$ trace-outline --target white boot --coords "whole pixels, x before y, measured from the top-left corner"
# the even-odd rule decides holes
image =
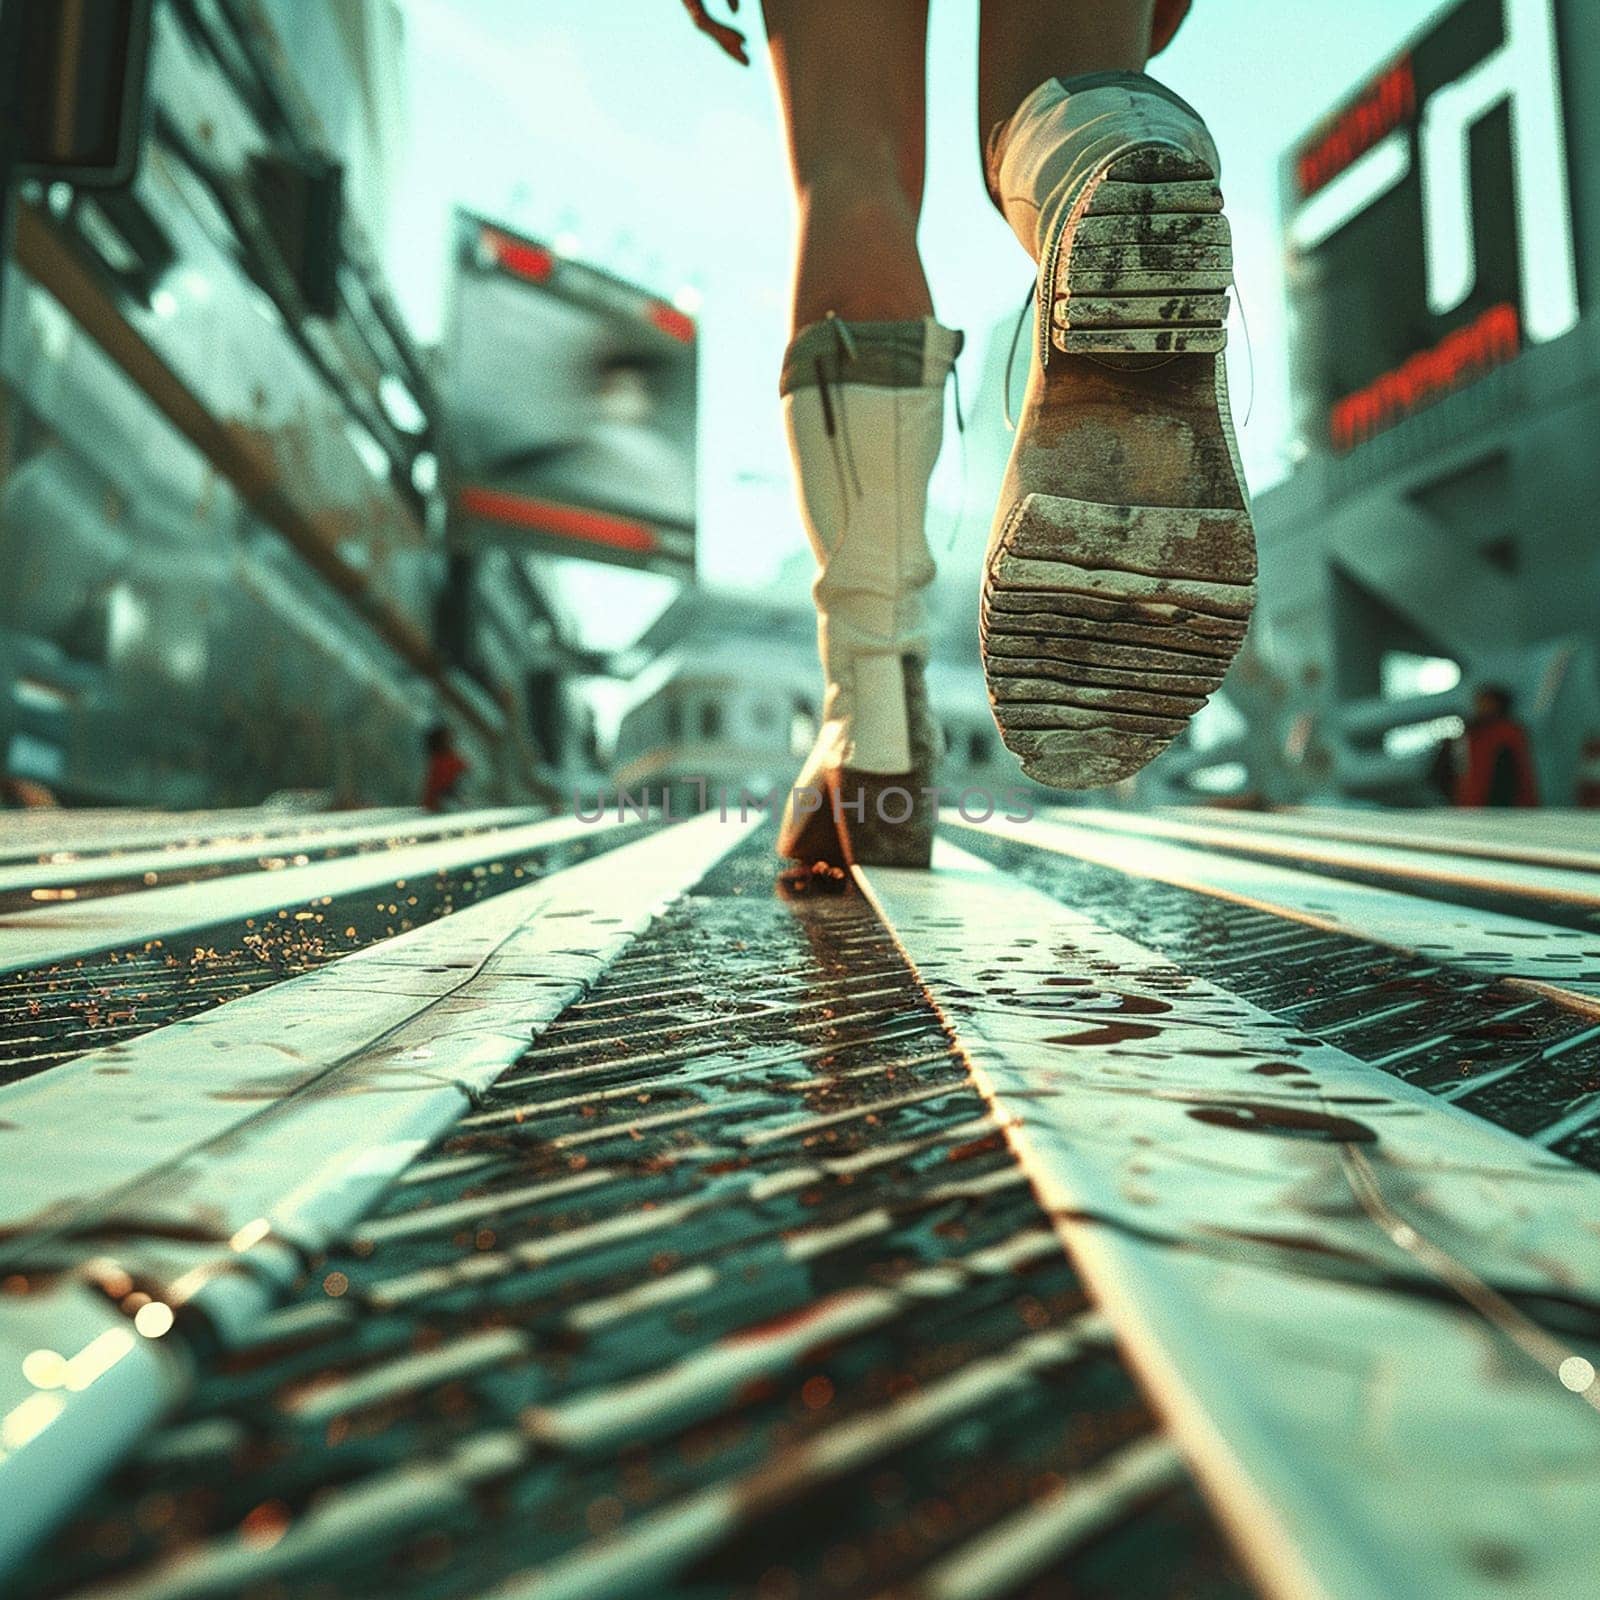
[[[1220,349],[1222,330],[1209,327],[1231,276],[1228,227],[1220,216],[1220,157],[1200,115],[1166,87],[1142,73],[1106,72],[1041,83],[1008,120],[991,130],[987,154],[988,179],[993,196],[1019,240],[1038,265],[1040,359],[1048,361],[1053,329],[1057,349],[1070,348],[1052,300],[1066,300],[1067,283],[1057,281],[1069,222],[1076,221],[1085,257],[1099,249],[1107,283],[1091,300],[1122,294],[1129,297],[1093,325],[1126,333],[1176,326],[1195,340],[1181,349]],[[1152,180],[1143,173],[1123,186],[1127,228],[1115,222],[1117,200],[1107,191],[1105,221],[1087,222],[1071,215],[1093,181],[1098,185],[1119,157],[1157,158],[1166,151],[1187,180],[1137,190]],[[1157,277],[1138,256],[1141,245],[1152,258],[1161,246],[1195,245],[1192,263]],[[1190,314],[1139,297],[1176,291],[1202,298]],[[1106,352],[1132,349],[1165,354],[1173,347],[1151,341],[1135,346],[1103,338],[1082,348]],[[1214,267],[1206,250],[1218,253]]]
[[[929,318],[903,322],[846,323],[831,317],[800,332],[785,355],[781,391],[804,523],[820,567],[813,588],[826,689],[821,733],[796,786],[779,844],[782,853],[836,860],[927,857],[930,805],[920,794],[909,817],[898,795],[881,807],[888,777],[909,794],[932,780],[939,731],[927,709],[920,676],[929,648],[925,593],[936,571],[925,528],[927,487],[942,441],[945,386],[963,337]],[[808,818],[806,790],[824,799]]]
[[[997,727],[1031,778],[1065,788],[1101,787],[1136,773],[1175,737],[1220,683],[1246,630],[1254,595],[1255,555],[1248,496],[1231,423],[1222,358],[1231,258],[1214,142],[1194,110],[1142,73],[1105,73],[1041,84],[990,138],[990,187],[1015,233],[1038,263],[1038,337],[985,563],[979,618],[984,667]]]

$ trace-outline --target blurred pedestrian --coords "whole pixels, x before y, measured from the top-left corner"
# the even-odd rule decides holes
[[[1232,257],[1213,141],[1197,111],[1143,70],[1179,26],[1190,0],[981,0],[977,71],[980,135],[989,194],[1036,265],[1026,387],[979,589],[980,629],[990,700],[1002,738],[1034,780],[1070,789],[1110,785],[1137,772],[1171,740],[1217,685],[1243,633],[1253,597],[1254,541],[1221,360]],[[941,729],[923,684],[930,639],[924,596],[936,572],[924,525],[928,484],[942,441],[946,389],[964,336],[937,321],[916,238],[924,183],[927,0],[763,0],[766,31],[785,122],[800,221],[791,336],[778,385],[806,529],[819,565],[814,595],[826,689],[818,735],[792,794],[823,792],[830,804],[785,815],[778,849],[794,858],[925,866],[931,850]],[[693,23],[738,62],[750,59],[741,30],[710,15],[704,0],[683,0]],[[1181,691],[1172,687],[1172,651],[1190,660]]]
[[[460,783],[470,769],[468,763],[456,748],[450,728],[445,723],[438,723],[429,729],[425,743],[427,763],[421,803],[426,810],[437,812],[447,809],[457,800]]]
[[[47,786],[32,779],[10,775],[0,776],[0,809],[53,809],[59,806],[58,798]]]
[[[1513,701],[1510,691],[1500,685],[1483,685],[1475,692],[1472,716],[1467,720],[1464,739],[1465,760],[1455,782],[1455,804],[1464,807],[1531,807],[1540,804],[1528,732],[1512,715]]]
[[[1576,802],[1579,807],[1587,809],[1600,809],[1600,735],[1591,734],[1582,746],[1577,785]]]

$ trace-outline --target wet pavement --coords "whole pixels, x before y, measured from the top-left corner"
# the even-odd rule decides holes
[[[307,1264],[302,1284],[251,1344],[210,1362],[188,1403],[15,1580],[17,1597],[72,1594],[115,1575],[123,1595],[233,1595],[244,1573],[282,1595],[476,1595],[509,1578],[533,1593],[854,1595],[951,1572],[985,1540],[1082,1497],[1011,1592],[1090,1596],[1159,1592],[1226,1597],[1246,1588],[905,961],[860,896],[774,898],[768,840],[760,838],[657,922],[339,1246]]]
[[[1600,1172],[1600,1008],[1591,1013],[1429,954],[1381,945],[1285,918],[1263,908],[1032,848],[1022,841],[968,830],[961,833],[961,844],[1066,905],[1091,909],[1098,923],[1169,957],[1173,962],[1367,1062],[1512,1131],[1536,1139],[1569,1159]]]
[[[293,989],[314,1039],[317,1007],[349,1006],[346,1045],[209,1112],[211,1133],[150,1133],[149,1174],[31,1221],[16,1178],[0,1240],[0,1364],[21,1358],[25,1398],[0,1418],[0,1479],[46,1457],[54,1398],[104,1436],[92,1473],[0,1530],[7,1596],[225,1597],[708,1597],[1553,1594],[1588,1553],[1600,1435],[1592,1364],[1600,1359],[1600,1189],[1600,1017],[1580,991],[1487,970],[1467,944],[1443,957],[1350,931],[1384,905],[1342,901],[1340,924],[1110,866],[1018,833],[953,826],[940,870],[774,890],[770,831],[725,830],[630,830],[498,858],[489,824],[476,866],[440,879],[409,967],[386,955],[395,918],[330,907],[351,934],[297,968],[254,955],[244,924],[208,927],[220,980],[193,986],[194,957],[109,948],[40,1006],[37,973],[14,972],[5,1024],[37,1118],[109,1047],[152,1095],[183,1093],[182,1048],[262,1052]],[[34,1338],[56,1300],[84,1318],[81,1351]],[[605,905],[630,887],[663,908],[630,931]],[[1453,1450],[1472,1446],[1452,1505],[1436,1492]],[[409,1070],[432,1110],[396,1121]],[[451,977],[448,929],[479,931]],[[340,1122],[338,1178],[316,1131]]]
[[[509,852],[487,829],[464,838],[481,837],[480,859],[395,876],[387,870],[394,852],[421,844],[416,828],[396,824],[378,840],[355,846],[253,843],[239,856],[231,844],[224,862],[193,863],[200,851],[139,854],[132,873],[121,854],[51,868],[51,878],[67,877],[77,865],[70,900],[31,900],[27,867],[12,867],[7,875],[18,880],[5,924],[18,935],[14,958],[20,970],[0,972],[0,1086],[261,990],[582,860],[628,838],[627,827],[574,831],[571,836]],[[81,930],[82,952],[34,965],[28,936],[42,912],[87,901],[106,903],[106,915]],[[187,887],[199,909],[179,932],[144,929],[130,940],[118,910],[150,888],[176,890]],[[218,876],[264,884],[265,894],[256,914],[214,921],[207,888]],[[302,875],[333,856],[370,859],[368,881],[322,893]],[[301,892],[279,896],[266,878],[289,870],[302,874]]]

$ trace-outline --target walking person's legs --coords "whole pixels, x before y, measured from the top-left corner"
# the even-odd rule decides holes
[[[1198,113],[1141,71],[1152,43],[1161,44],[1185,9],[1180,0],[982,0],[979,128],[992,197],[1040,269],[1029,380],[985,565],[980,620],[985,671],[999,730],[1030,776],[1063,787],[1097,787],[1136,772],[1167,744],[1218,685],[1243,635],[1252,600],[1255,563],[1247,495],[1230,422],[1222,355],[1232,248],[1217,186],[1218,153]]]
[[[926,0],[765,0],[766,19],[800,212],[792,339],[779,383],[804,522],[820,567],[814,587],[826,689],[821,733],[795,787],[779,838],[780,852],[800,859],[919,864],[929,859],[933,805],[923,789],[933,783],[940,735],[926,704],[923,673],[929,642],[923,595],[935,571],[924,528],[927,486],[941,444],[945,385],[961,336],[936,322],[915,239],[923,187]]]

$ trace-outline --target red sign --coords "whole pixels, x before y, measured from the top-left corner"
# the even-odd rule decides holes
[[[1330,413],[1330,434],[1335,450],[1347,451],[1427,403],[1517,356],[1520,348],[1519,318],[1515,305],[1502,303],[1486,309],[1473,322],[1452,332],[1431,349],[1419,352],[1359,390],[1335,402]]]
[[[697,328],[693,317],[661,296],[490,220],[459,211],[443,365],[448,441],[449,539],[458,553],[487,545],[522,553],[598,561],[688,578],[694,571],[696,504]]]
[[[1408,53],[1380,74],[1349,106],[1337,113],[1307,141],[1295,159],[1295,173],[1301,199],[1310,197],[1397,127],[1415,120],[1417,107],[1416,86],[1411,57]]]
[[[641,520],[480,486],[466,486],[457,494],[457,508],[469,516],[504,525],[639,553],[655,552],[661,544],[653,530]]]
[[[1334,452],[1347,452],[1515,358],[1520,350],[1560,339],[1576,328],[1582,313],[1578,250],[1583,234],[1574,221],[1562,66],[1563,40],[1578,16],[1587,28],[1597,8],[1593,0],[1457,0],[1293,149],[1283,171],[1291,295],[1296,331],[1293,367],[1302,416]],[[1415,448],[1430,450],[1428,437],[1417,435]]]

